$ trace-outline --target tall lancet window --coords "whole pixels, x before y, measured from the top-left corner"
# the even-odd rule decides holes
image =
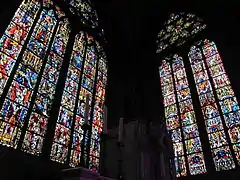
[[[181,13],[177,14],[171,14],[169,20],[165,23],[163,28],[158,35],[157,44],[157,51],[159,59],[159,69],[163,99],[165,110],[165,116],[168,132],[172,139],[174,152],[177,177],[189,175],[193,175],[206,173],[208,169],[213,167],[217,171],[234,169],[240,165],[240,114],[239,104],[236,98],[215,43],[210,40],[201,40],[199,34],[204,35],[204,30],[206,33],[206,26],[201,19],[192,14]],[[189,39],[193,40],[197,39],[190,48],[186,43]],[[167,52],[176,53],[175,55],[167,54]],[[192,97],[190,91],[197,96]],[[208,157],[213,157],[206,159],[206,152]]]
[[[203,155],[202,150],[201,142],[199,137],[199,133],[197,125],[191,97],[191,95],[182,58],[177,55],[173,55],[175,56],[168,57],[168,62],[165,60],[163,60],[160,70],[161,85],[163,90],[164,103],[167,128],[173,142],[174,151],[175,159],[176,172],[178,177],[182,176],[186,176],[186,165],[185,161],[187,160],[190,172],[192,175],[196,174],[200,174],[206,172],[205,164]]]
[[[235,167],[229,145],[233,146],[233,148],[239,163],[239,152],[240,130],[239,126],[240,122],[239,115],[239,106],[233,91],[231,87],[229,79],[225,71],[221,58],[219,54],[216,46],[214,42],[207,40],[196,43],[196,45],[191,47],[189,54],[189,58],[198,92],[201,105],[203,113],[210,144],[212,150],[212,154],[217,171],[222,170],[226,170],[231,169]],[[231,142],[228,141],[225,132],[228,132]],[[217,94],[214,96],[213,90]],[[212,80],[212,83],[209,81]]]
[[[0,117],[1,115],[1,144],[16,148],[20,145],[24,151],[34,154],[40,154],[41,152],[48,121],[49,113],[54,94],[59,72],[61,67],[70,30],[67,18],[65,18],[63,13],[59,12],[59,8],[50,1],[41,1],[36,0],[22,3],[15,14],[10,24],[2,37],[0,46],[1,50],[1,62],[2,66],[1,71],[1,99],[2,99]],[[23,127],[27,125],[27,132],[22,132]],[[22,146],[18,143],[21,138],[23,138]]]
[[[0,145],[11,147],[38,156],[47,156],[53,161],[72,167],[83,166],[97,172],[99,168],[100,148],[100,135],[102,131],[104,121],[103,116],[105,96],[105,89],[107,81],[107,64],[104,49],[105,40],[103,36],[103,30],[99,27],[97,14],[92,5],[88,0],[61,0],[57,1],[49,0],[29,0],[21,3],[5,31],[0,40]],[[87,124],[87,128],[83,128],[83,126]]]
[[[103,130],[104,118],[104,112],[105,90],[107,82],[107,71],[106,60],[106,56],[101,46],[97,43],[97,47],[99,54],[99,60],[97,66],[98,71],[97,76],[95,81],[96,83],[96,93],[94,98],[95,103],[94,107],[92,126],[91,140],[90,149],[90,157],[89,168],[93,170],[95,170],[99,169],[100,148],[100,136]]]

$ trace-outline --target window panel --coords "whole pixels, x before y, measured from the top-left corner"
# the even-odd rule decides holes
[[[3,77],[3,74],[9,76],[10,76],[11,73],[14,65],[16,61],[15,60],[0,52],[0,57],[1,73]]]
[[[199,135],[198,129],[196,124],[192,124],[194,125],[191,125],[183,127],[183,134],[185,139],[189,139],[192,138],[200,136]]]
[[[209,67],[210,74],[213,78],[214,77],[224,74],[225,74],[225,71],[223,66],[222,63],[211,67],[210,69]]]
[[[195,46],[193,46],[190,48],[189,55],[189,56],[192,61],[195,60],[202,60],[202,54],[200,49]]]
[[[35,55],[31,52],[27,50],[25,50],[23,56],[23,60],[22,64],[23,64],[28,67],[32,69],[33,70],[38,73],[40,72],[40,68],[38,68],[42,66],[42,59]]]
[[[214,55],[218,53],[215,45],[208,45],[210,44],[206,45],[203,47],[203,52],[206,57],[209,57]]]
[[[166,119],[167,119],[178,116],[177,113],[177,107],[175,103],[174,105],[168,106],[165,108],[165,113]]]
[[[240,144],[237,144],[233,145],[233,147],[236,157],[237,160],[239,165],[240,165]]]
[[[202,149],[200,139],[199,137],[191,139],[185,141],[186,146],[187,154],[196,153],[202,151]]]
[[[0,95],[2,94],[7,81],[12,71],[13,67],[14,66],[16,61],[13,59],[9,57],[1,52],[0,53]]]
[[[230,128],[236,125],[240,125],[240,113],[239,111],[235,111],[227,114],[222,115],[224,116],[224,118],[227,128]]]
[[[7,95],[7,97],[13,101],[15,101],[17,103],[27,107],[28,108],[30,103],[30,99],[32,94],[32,90],[31,90],[27,88],[23,85],[17,82],[18,81],[13,81],[13,82]]]
[[[199,154],[193,154],[188,156],[188,161],[190,173],[192,175],[201,174],[206,173],[206,170],[204,158],[202,153],[197,153]]]
[[[226,86],[224,87],[216,90],[216,91],[218,98],[220,101],[225,99],[230,98],[234,96],[234,93],[231,87],[232,86]]]
[[[194,111],[189,111],[181,114],[182,126],[185,126],[190,125],[196,122],[195,114]]]
[[[17,58],[21,50],[22,46],[20,45],[16,42],[11,39],[5,35],[3,35],[0,41],[0,51],[1,51],[7,55],[14,59],[18,59]]]
[[[206,106],[202,107],[202,109],[204,117],[205,120],[214,118],[215,117],[219,116],[219,112],[215,103],[214,104],[210,104]]]
[[[178,99],[179,101],[183,101],[188,99],[191,98],[190,91],[188,87],[187,89],[183,89],[183,90],[177,92]]]
[[[175,72],[174,73],[174,74],[176,78],[176,80],[180,80],[184,78],[186,78],[186,74],[184,70],[185,69],[181,69]]]
[[[188,87],[189,86],[186,78],[185,78],[181,80],[176,82],[176,90],[179,91],[184,89]]]
[[[90,156],[89,167],[90,170],[97,172],[99,168],[99,158],[92,156]]]
[[[192,100],[191,99],[187,99],[189,100],[186,100],[182,102],[179,103],[180,113],[182,114],[193,110]]]
[[[230,84],[230,83],[226,74],[222,74],[224,75],[221,75],[217,77],[213,78],[214,85],[216,89],[223,87]]]
[[[199,98],[201,106],[205,106],[215,104],[215,99],[212,92],[208,92],[210,93],[203,94],[199,96]]]
[[[67,153],[68,151],[66,146],[53,142],[51,153],[51,159],[55,161],[60,163],[64,163],[65,162],[67,157]]]
[[[162,86],[167,85],[169,84],[170,86],[173,82],[172,76],[166,76],[166,77],[161,79],[161,84]]]
[[[23,1],[23,4],[19,7],[24,11],[25,11],[27,15],[32,16],[30,17],[34,19],[36,17],[36,13],[34,12],[38,11],[38,10],[40,7],[40,2],[38,0],[35,0],[31,1],[32,2],[25,4]]]
[[[206,60],[207,66],[210,67],[214,66],[222,62],[222,61],[219,54],[216,54],[210,57],[207,57]]]
[[[223,146],[225,147],[222,147],[212,150],[216,171],[225,170],[227,170],[235,168],[235,164],[234,164],[230,150],[228,146]]]
[[[195,73],[194,76],[195,82],[198,83],[196,84],[201,83],[209,79],[207,73],[205,69],[204,71],[200,71]]]
[[[230,138],[232,142],[233,143],[240,143],[240,127],[239,126],[235,126],[237,127],[234,127],[228,130],[229,136],[230,134]]]
[[[12,22],[11,22],[8,27],[5,33],[6,33],[6,35],[18,43],[22,45],[24,44],[26,38],[28,33],[21,28],[21,27],[16,24]]]
[[[224,132],[225,131],[220,131],[210,134],[208,134],[210,142],[211,149],[212,148],[214,148],[222,146],[227,144],[226,136]]]
[[[178,156],[174,158],[175,165],[176,169],[177,177],[184,176],[188,175],[187,174],[185,159],[185,157],[183,156],[180,157]]]
[[[23,126],[27,111],[27,108],[17,103],[6,98],[4,102],[3,106],[1,110],[1,121],[5,121],[9,123],[14,126],[18,126],[22,127]]]
[[[182,133],[180,128],[178,126],[177,128],[172,130],[168,130],[169,133],[173,142],[178,142],[182,141]]]
[[[184,151],[182,142],[178,142],[180,143],[173,143],[174,154],[175,156],[179,156],[184,155]]]
[[[80,164],[81,155],[81,151],[73,150],[71,150],[70,160],[71,158],[69,166],[70,165],[72,167],[74,167]]]
[[[19,83],[20,83],[27,88],[32,89],[34,89],[35,86],[37,81],[38,74],[33,71],[29,68],[21,64],[20,63],[19,68],[14,77],[15,80]]]
[[[90,156],[94,156],[98,158],[100,157],[100,142],[99,138],[95,138],[97,139],[91,139],[90,150]]]
[[[207,72],[204,70],[206,69],[205,65],[202,60],[203,59],[197,59],[199,60],[194,60],[193,62],[193,60],[189,63],[191,63],[192,70],[194,74],[201,71],[203,72]],[[204,75],[207,76],[207,74]]]
[[[212,90],[211,86],[209,81],[207,80],[208,81],[204,81],[196,85],[197,87],[198,94],[204,94],[208,92],[211,92]]]
[[[31,131],[27,131],[29,132],[26,132],[25,137],[25,141],[23,143],[22,148],[26,150],[24,151],[27,151],[32,154],[40,154],[43,143],[43,139],[42,136],[40,136],[36,134]]]
[[[176,103],[175,94],[171,94],[167,96],[165,96],[164,100],[164,104],[167,106],[171,105]]]
[[[44,136],[46,131],[47,125],[46,127],[47,123],[47,118],[44,116],[37,113],[32,113],[29,121],[28,128],[30,132],[34,132],[34,133],[39,135]]]
[[[216,117],[212,119],[207,120],[205,121],[206,125],[207,132],[210,133],[217,132],[224,129],[223,128],[222,122],[220,117],[218,117],[220,116]]]
[[[40,24],[49,31],[52,32],[54,29],[55,24],[56,26],[56,20],[54,16],[54,11],[52,10],[43,10],[40,16],[40,20],[39,24]]]
[[[179,121],[179,119],[177,115],[172,115],[170,118],[166,119],[167,128],[170,129],[174,129],[180,126]]]
[[[230,112],[239,110],[238,101],[237,103],[236,97],[230,97],[232,98],[228,98],[222,101],[220,101],[221,108],[223,113],[225,114]]]
[[[21,129],[16,126],[14,126],[8,123],[1,121],[0,124],[0,136],[1,134],[0,143],[3,145],[12,147],[16,149],[17,148],[17,144],[19,140],[21,133]]]
[[[170,84],[168,85],[163,85],[162,90],[163,95],[167,97],[167,95],[174,92],[173,85],[174,84]]]
[[[92,98],[92,94],[87,90],[83,88],[81,88],[79,98],[80,101],[79,102],[77,112],[78,115],[81,115],[81,117],[85,117],[86,105],[86,97],[88,93],[89,95],[89,114],[91,111],[91,106]]]

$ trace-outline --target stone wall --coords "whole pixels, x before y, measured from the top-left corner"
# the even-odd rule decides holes
[[[168,141],[164,128],[160,125],[149,125],[142,123],[138,120],[134,120],[124,125],[123,142],[124,145],[122,153],[122,169],[124,180],[155,180],[159,179],[170,180],[174,180],[173,175],[172,168],[170,163],[170,159],[172,156],[171,144],[166,144]],[[105,171],[107,176],[115,178],[119,177],[118,176],[118,160],[120,156],[120,152],[117,143],[117,128],[109,131],[109,136],[106,141]]]

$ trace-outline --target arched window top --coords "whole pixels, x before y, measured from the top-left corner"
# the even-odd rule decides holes
[[[173,45],[179,46],[185,43],[187,38],[191,37],[195,35],[206,27],[206,24],[204,24],[202,19],[193,14],[189,13],[179,12],[181,13],[174,13],[170,14],[169,18],[164,24],[164,26],[162,30],[158,33],[157,42],[157,53],[158,53]]]
[[[215,43],[212,41],[208,39],[204,39],[206,40],[202,40],[197,42],[192,46],[191,47],[189,52],[188,55],[190,59],[190,63],[191,62],[195,60],[201,60],[202,58],[202,53],[207,57],[205,58],[207,58],[216,54],[218,54],[217,48]],[[202,48],[202,52],[201,51]]]
[[[87,0],[63,0],[70,6],[70,10],[73,14],[77,15],[82,18],[82,23],[91,26],[92,28],[96,28],[98,25],[98,18],[96,10],[93,7],[91,3]]]

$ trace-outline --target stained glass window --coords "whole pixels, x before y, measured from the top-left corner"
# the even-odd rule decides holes
[[[103,126],[103,110],[107,77],[106,57],[102,46],[91,36],[87,32],[79,31],[77,26],[70,24],[69,20],[61,6],[64,1],[60,2],[56,2],[52,0],[33,0],[31,1],[23,1],[20,5],[0,40],[0,140],[0,144],[18,149],[31,154],[38,155],[47,153],[51,160],[61,163],[68,164],[73,167],[80,165],[80,159],[84,159],[86,167],[94,171],[98,171],[99,167],[100,143],[100,136]],[[89,27],[93,28],[98,26],[97,15],[90,2],[81,0],[66,0],[65,3],[75,10],[71,12],[82,22],[81,27]],[[88,119],[89,129],[85,133],[82,127],[85,122],[87,103],[89,104]],[[98,30],[92,30],[103,36],[101,28]],[[53,133],[53,139],[48,138],[51,133]],[[50,142],[45,142],[46,136]],[[53,110],[53,104],[56,105]],[[56,127],[52,129],[47,127]]]
[[[98,71],[96,81],[96,86],[95,103],[93,112],[92,131],[91,137],[90,152],[90,156],[89,169],[93,170],[94,171],[98,171],[99,167],[100,149],[100,135],[102,131],[104,120],[104,105],[105,91],[107,80],[106,82],[107,77],[106,56],[101,46],[97,43],[97,49],[99,53],[99,60],[97,66]]]
[[[35,0],[30,2],[26,4],[23,2],[18,9],[15,14],[12,20],[6,30],[0,41],[0,56],[1,66],[0,73],[1,77],[0,82],[0,95],[2,94],[7,81],[18,58],[19,53],[21,52],[22,46],[25,42],[27,36],[33,24],[34,19],[38,13],[38,12],[40,8],[40,4],[39,2]]]
[[[54,16],[53,9],[45,9],[45,5],[40,13],[39,10],[42,5],[39,1],[32,1],[25,4],[22,3],[16,13],[12,21],[6,31],[1,40],[1,47],[6,47],[2,49],[2,51],[7,54],[2,56],[5,60],[5,66],[7,71],[3,71],[7,80],[13,64],[18,64],[15,75],[13,76],[13,80],[10,87],[7,91],[7,94],[1,110],[1,118],[7,123],[2,123],[1,128],[2,133],[1,137],[2,144],[16,148],[18,144],[21,133],[24,123],[27,119],[30,106],[34,100],[33,95],[39,85],[38,81],[39,75],[42,71],[41,67],[44,65],[44,56],[46,55],[53,32],[56,27],[57,21],[56,17]],[[41,150],[46,121],[47,119],[36,114],[31,117],[34,123],[30,123],[29,131],[26,135],[27,139],[24,140],[23,146],[26,147],[26,151],[33,153],[39,153]],[[33,32],[30,36],[29,42],[26,42],[27,49],[24,50],[23,56],[18,58],[18,55],[21,51],[22,46],[25,42],[26,38],[31,26],[36,21]],[[8,66],[10,60],[6,55],[10,56],[13,60],[9,67]],[[14,51],[11,51],[7,46],[13,48],[15,45]],[[40,18],[34,19],[38,14]],[[9,45],[5,44],[9,41]]]
[[[167,128],[172,139],[173,143],[175,159],[175,164],[177,175],[177,177],[183,176],[187,176],[187,170],[186,166],[188,166],[190,174],[192,175],[205,173],[206,171],[204,157],[202,152],[202,148],[195,116],[192,103],[191,96],[182,57],[175,55],[166,60],[163,60],[162,64],[159,71],[160,75],[161,82],[161,86],[163,91],[164,104],[165,108],[165,113]]]
[[[230,144],[227,139],[224,129],[224,121],[225,121],[230,137],[235,132],[231,133],[232,128],[228,126],[227,118],[225,118],[225,114],[229,115],[230,112],[236,113],[238,114],[239,107],[235,97],[228,78],[225,72],[220,56],[214,43],[207,40],[205,40],[203,46],[192,46],[189,53],[189,58],[194,75],[195,82],[197,86],[199,98],[203,113],[210,144],[212,151],[213,158],[215,165],[217,171],[231,169],[235,168],[235,164],[233,160],[232,154],[229,147]],[[220,115],[220,110],[217,105],[217,101],[219,101],[224,118],[223,120]],[[235,126],[239,124],[239,120],[237,116],[233,119],[237,122],[233,126],[233,131],[235,130]],[[210,81],[209,76],[213,81],[213,87]],[[215,97],[213,91],[216,91],[217,97]],[[232,141],[232,143],[237,143],[237,141]]]
[[[77,15],[81,17],[81,19],[82,23],[90,26],[94,28],[98,26],[98,17],[95,9],[93,9],[92,4],[87,0],[63,0],[70,6],[69,8],[72,13]]]
[[[55,131],[54,142],[52,148],[51,155],[51,159],[59,162],[64,163],[67,159],[68,148],[70,140],[71,132],[71,128],[74,116],[74,111],[77,97],[78,87],[82,73],[82,67],[84,55],[85,47],[86,49],[85,34],[82,32],[76,35],[70,63],[68,70],[67,77],[61,103],[61,105],[58,117],[57,124]],[[81,135],[76,136],[74,135],[73,145],[73,149],[77,151],[78,149],[80,157],[80,153]],[[77,121],[81,119],[76,118],[76,123],[80,123]]]
[[[231,87],[229,79],[225,71],[221,58],[219,54],[215,43],[208,40],[206,40],[201,42],[199,46],[192,46],[189,53],[189,57],[192,67],[195,66],[196,62],[201,63],[203,68],[199,71],[205,71],[205,76],[209,75],[212,79],[213,88],[211,86],[209,81],[207,77],[206,79],[208,82],[209,90],[199,96],[202,107],[203,108],[207,131],[209,134],[210,143],[212,148],[213,156],[216,168],[218,171],[223,169],[226,170],[234,168],[235,166],[229,146],[232,146],[235,154],[239,164],[239,151],[238,147],[239,139],[239,126],[240,122],[239,115],[239,106],[233,91]],[[227,136],[224,131],[224,126],[228,130],[228,134],[230,138],[231,142],[227,142]],[[215,102],[218,101],[220,106],[220,110]],[[199,54],[198,57],[195,56],[196,52]],[[216,93],[216,97],[213,93],[213,89]],[[218,115],[223,114],[223,118]]]
[[[35,154],[41,153],[42,143],[43,145],[44,134],[45,136],[50,111],[52,106],[51,106],[54,98],[55,90],[63,60],[63,56],[65,52],[67,41],[68,43],[68,38],[70,30],[68,21],[65,19],[64,21],[60,21],[51,47],[50,52],[47,58],[47,61],[43,70],[43,78],[41,79],[37,94],[33,108],[33,111],[31,112],[30,119],[28,125],[28,130],[25,136],[24,143],[22,148],[26,151]],[[31,51],[26,51],[26,56],[28,57]]]
[[[193,14],[189,13],[171,13],[169,17],[168,21],[166,21],[162,30],[158,33],[157,42],[157,53],[158,53],[173,45],[179,46],[185,43],[187,38],[195,36],[198,32],[202,31],[207,26],[202,22],[204,21]]]

